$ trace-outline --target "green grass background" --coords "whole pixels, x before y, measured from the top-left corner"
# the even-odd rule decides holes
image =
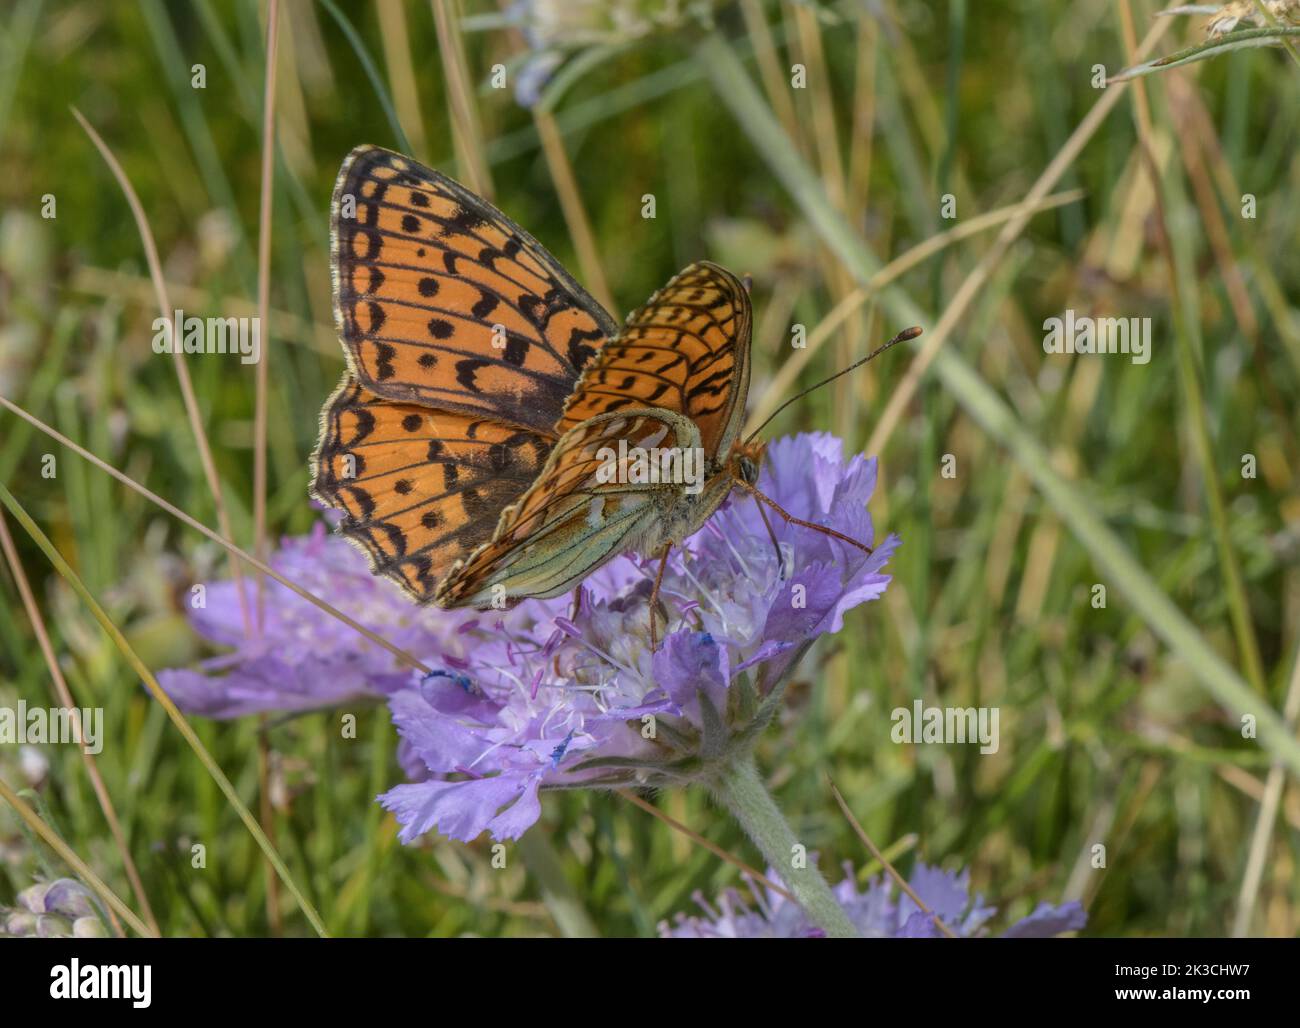
[[[1300,926],[1300,792],[1287,780],[1275,822],[1252,841],[1271,757],[1203,687],[1194,653],[1171,650],[1154,621],[1110,582],[1105,609],[1093,608],[1090,589],[1109,578],[1023,464],[988,434],[942,377],[928,374],[886,441],[873,515],[903,540],[887,599],[853,612],[843,633],[817,646],[759,756],[780,805],[833,877],[844,860],[868,874],[872,862],[829,794],[832,777],[869,834],[906,871],[917,859],[971,871],[974,887],[1014,918],[1041,900],[1082,899],[1093,935],[1221,935],[1233,926],[1251,846],[1262,847],[1264,873],[1247,922],[1250,934],[1294,936]],[[1282,710],[1294,672],[1300,616],[1296,412],[1300,399],[1300,68],[1279,50],[1245,52],[1145,80],[1161,203],[1154,202],[1130,97],[1122,99],[1059,182],[1083,198],[1035,217],[998,263],[945,346],[961,354],[1147,574],[1267,707]],[[113,150],[142,199],[176,304],[192,314],[250,314],[256,300],[264,3],[18,0],[0,11],[0,392],[210,525],[217,524],[171,365],[149,349],[154,302],[139,236],[120,188],[69,110],[75,104]],[[727,47],[757,85],[762,58],[809,67],[809,88],[765,97],[795,114],[785,143],[853,232],[886,260],[968,218],[1020,200],[1099,97],[1092,66],[1125,67],[1124,3],[1023,0],[806,4],[716,4]],[[489,843],[403,846],[372,796],[401,779],[386,713],[362,711],[357,741],[340,740],[331,713],[271,725],[266,735],[281,796],[272,821],[279,852],[333,933],[376,935],[651,934],[657,922],[740,880],[736,869],[618,796],[551,794],[531,847],[511,846],[506,870],[491,869]],[[690,31],[661,31],[586,57],[553,110],[610,291],[624,314],[687,262],[706,256],[755,277],[754,403],[790,353],[790,324],[814,328],[854,282],[715,85]],[[271,287],[268,519],[273,537],[310,528],[306,467],[320,407],[343,366],[330,315],[327,200],[342,156],[362,141],[402,149],[388,105],[418,157],[456,176],[444,56],[427,2],[382,19],[371,5],[329,4],[284,3],[278,83]],[[251,935],[312,930],[286,892],[269,918],[263,861],[251,835],[98,625],[12,517],[8,520],[78,702],[104,706],[106,744],[99,762],[164,934]],[[227,573],[219,549],[1,410],[0,477],[44,529],[151,668],[179,666],[208,654],[182,616],[189,584]],[[495,62],[517,71],[518,37],[469,23],[463,42],[496,203],[584,277],[531,114],[487,82]],[[238,542],[252,543],[254,369],[217,356],[189,362]],[[132,907],[136,906],[76,749],[53,747],[36,796],[51,825]],[[771,432],[830,429],[860,450],[913,357],[898,350],[784,413]],[[1001,751],[893,745],[889,712],[914,701],[1001,708]],[[1041,322],[1065,309],[1153,320],[1153,359],[1047,357]],[[8,573],[0,574],[0,702],[49,703],[49,674]],[[935,320],[992,245],[996,229],[960,242],[901,278],[897,288]],[[258,722],[192,722],[251,809],[258,809]],[[905,326],[872,300],[839,329],[799,379],[808,385]],[[44,870],[67,870],[0,811],[0,905]],[[657,795],[662,810],[744,860],[759,859],[736,827],[700,792]],[[1179,19],[1156,53],[1200,39],[1200,19]],[[0,777],[22,785],[16,752],[3,748]],[[1159,241],[1163,214],[1177,271],[1174,289]],[[1154,24],[1152,3],[1131,6],[1139,36]],[[1240,566],[1243,602],[1233,620],[1230,561]],[[207,869],[190,868],[193,843],[207,845]],[[940,217],[942,194],[956,196],[957,221]],[[1256,197],[1258,218],[1242,219],[1240,193]],[[1257,639],[1260,674],[1250,674],[1246,638]],[[206,65],[206,89],[189,86],[194,63]],[[656,195],[657,218],[641,218],[643,194]],[[57,477],[41,477],[43,454],[57,455]],[[1242,455],[1256,455],[1258,477],[1242,478]],[[956,456],[956,478],[940,477],[943,455]],[[57,218],[41,218],[43,195],[56,197]],[[1106,845],[1106,868],[1090,866],[1095,844]],[[1209,484],[1224,500],[1216,526]],[[494,13],[475,0],[460,15]]]

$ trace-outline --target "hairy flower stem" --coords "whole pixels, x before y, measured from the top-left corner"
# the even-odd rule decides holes
[[[812,922],[832,937],[849,938],[858,934],[837,901],[814,862],[803,862],[796,866],[795,855],[803,852],[792,830],[767,790],[755,765],[752,752],[746,751],[726,763],[712,782],[713,791],[721,803],[725,805],[763,854],[769,865],[778,871]]]

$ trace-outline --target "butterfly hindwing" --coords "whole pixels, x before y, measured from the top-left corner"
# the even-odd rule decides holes
[[[443,606],[485,606],[497,600],[555,596],[570,589],[611,558],[630,549],[655,549],[672,520],[671,512],[685,488],[674,482],[633,482],[626,462],[619,463],[619,454],[675,450],[702,461],[699,431],[690,419],[663,409],[635,409],[594,416],[566,433],[556,445],[535,483],[503,513],[492,539],[454,569],[440,588],[436,600]]]
[[[489,539],[503,509],[530,487],[544,465],[554,441],[544,435],[464,413],[437,411],[419,405],[395,402],[370,391],[348,373],[324,409],[320,441],[312,463],[312,493],[320,502],[345,512],[338,531],[368,554],[373,571],[394,580],[417,602],[429,602],[444,572]]]
[[[391,151],[367,145],[351,152],[336,181],[332,211],[332,247],[336,320],[354,376],[371,391],[387,399],[493,418],[527,429],[552,432],[583,368],[618,328],[610,317],[535,239],[496,208],[446,176]]]

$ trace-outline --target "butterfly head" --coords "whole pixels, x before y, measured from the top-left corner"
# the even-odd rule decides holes
[[[731,457],[731,472],[734,479],[746,486],[753,487],[757,485],[766,442],[752,441],[738,441],[734,446]]]

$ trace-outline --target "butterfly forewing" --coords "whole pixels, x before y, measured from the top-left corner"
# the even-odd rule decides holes
[[[491,417],[523,428],[552,431],[582,369],[617,328],[609,316],[534,238],[486,201],[446,177],[400,155],[375,147],[360,147],[346,159],[335,186],[332,226],[336,319],[354,375],[372,391],[389,399]]]
[[[747,291],[734,275],[712,262],[698,262],[685,268],[628,318],[626,326],[592,361],[566,406],[559,428],[566,431],[597,414],[635,407],[658,407],[686,415],[697,424],[707,454],[724,460],[738,433],[748,388],[751,309]]]
[[[441,574],[490,538],[501,510],[532,485],[552,448],[552,440],[531,431],[457,412],[434,411],[419,405],[393,402],[370,391],[348,375],[324,410],[321,440],[314,460],[312,492],[320,501],[345,513],[338,531],[365,550],[374,571],[392,578],[420,603],[430,601]]]

